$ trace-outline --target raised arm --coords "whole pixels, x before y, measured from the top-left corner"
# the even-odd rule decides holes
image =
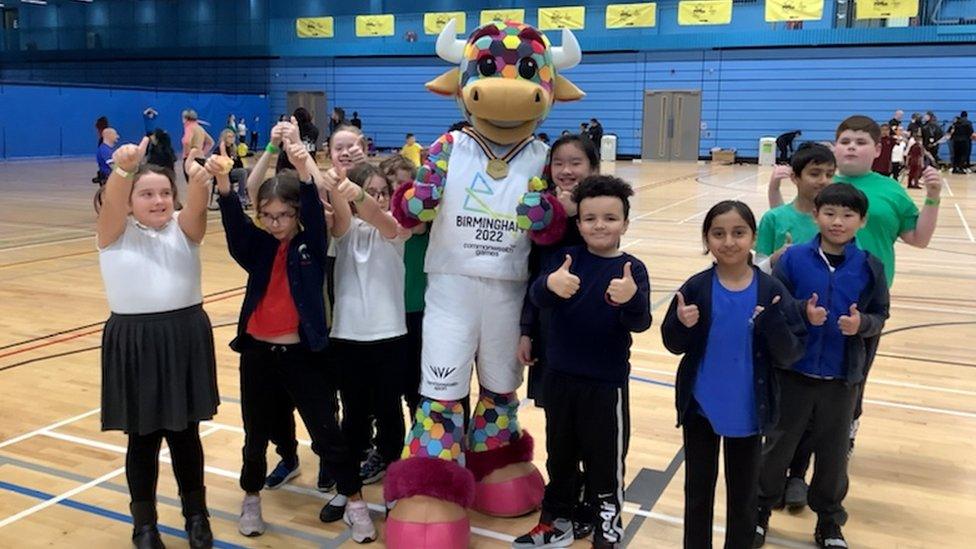
[[[912,246],[919,248],[926,248],[929,244],[936,228],[938,217],[941,191],[943,180],[941,173],[935,167],[929,166],[923,171],[922,181],[926,191],[926,197],[923,207],[920,212],[914,229],[903,232],[899,235],[903,241]]]
[[[199,244],[203,239],[206,231],[207,219],[207,204],[211,190],[210,185],[211,177],[205,168],[194,160],[202,154],[194,149],[185,160],[184,167],[189,175],[189,180],[187,186],[187,200],[179,217],[179,226],[190,241]]]
[[[453,144],[453,137],[451,133],[444,133],[429,149],[429,155],[423,166],[419,168],[414,182],[401,185],[396,191],[391,199],[391,208],[393,216],[403,227],[412,228],[421,223],[432,221],[436,214],[446,180],[449,160]]]
[[[248,194],[253,202],[257,200],[257,193],[261,184],[265,179],[272,155],[276,153],[282,141],[282,129],[279,123],[272,128],[269,143],[264,152],[261,153],[247,180],[246,185]]]
[[[139,145],[127,144],[120,147],[113,153],[113,164],[115,168],[110,174],[102,194],[102,205],[99,211],[96,224],[97,244],[99,248],[106,248],[116,241],[124,232],[127,218],[130,210],[129,202],[135,173],[138,169],[145,154],[149,141],[148,137],[144,137]]]

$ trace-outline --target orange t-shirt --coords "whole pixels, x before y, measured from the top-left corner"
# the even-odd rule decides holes
[[[247,333],[258,339],[275,337],[297,333],[299,325],[299,316],[290,289],[287,270],[287,254],[290,241],[285,240],[280,242],[274,261],[268,287],[247,322]]]

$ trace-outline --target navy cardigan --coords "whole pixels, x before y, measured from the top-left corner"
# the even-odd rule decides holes
[[[291,293],[300,318],[299,333],[302,342],[312,351],[321,351],[328,346],[328,327],[326,322],[324,298],[325,265],[328,245],[324,212],[315,184],[302,182],[300,188],[300,230],[290,242],[287,257],[287,271]],[[236,193],[219,196],[218,200],[230,254],[248,274],[246,291],[239,319],[237,337],[229,344],[236,351],[246,350],[250,337],[245,330],[250,316],[267,290],[275,257],[279,246],[279,240],[266,231],[257,227],[245,213]]]
[[[754,387],[760,432],[765,432],[778,420],[779,404],[778,386],[773,371],[775,367],[788,368],[803,356],[805,349],[806,325],[800,314],[800,308],[785,287],[776,279],[754,267],[754,276],[758,277],[757,304],[766,308],[755,320],[753,333]],[[662,334],[665,347],[674,354],[682,355],[676,378],[677,426],[681,425],[692,401],[695,383],[705,351],[711,320],[711,302],[712,284],[715,271],[714,266],[691,277],[680,289],[687,305],[698,305],[700,315],[698,323],[691,328],[685,327],[677,317],[677,296],[672,300],[662,325]],[[771,304],[775,296],[781,296],[777,304]]]

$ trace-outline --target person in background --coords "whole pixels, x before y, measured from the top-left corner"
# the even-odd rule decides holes
[[[95,182],[103,186],[112,172],[113,166],[113,156],[119,136],[116,130],[110,127],[106,127],[101,134],[101,142],[98,147],[96,158],[98,166],[98,171]]]
[[[158,125],[158,112],[152,107],[148,107],[143,112],[143,116],[146,136],[151,136]]]
[[[359,112],[355,111],[352,113],[352,117],[349,121],[349,124],[356,127],[360,129],[362,129],[362,122],[360,118],[358,117],[358,113]]]
[[[244,115],[242,115],[238,120],[236,130],[238,138],[238,143],[245,144],[248,136],[247,132],[247,128]]]
[[[783,133],[776,138],[776,144],[778,152],[777,159],[777,163],[788,163],[794,152],[793,143],[796,137],[802,135],[802,130],[794,130],[794,131]]]
[[[150,141],[147,153],[147,163],[170,169],[175,171],[176,154],[172,146],[171,136],[165,130],[157,127],[150,136]]]
[[[963,174],[967,173],[972,146],[972,141],[976,134],[974,130],[972,122],[968,119],[968,111],[962,111],[950,130],[952,146],[952,173],[957,174]]]
[[[186,159],[194,148],[202,152],[201,153],[212,150],[215,144],[213,139],[200,124],[196,110],[191,109],[187,109],[182,112],[182,117],[184,128],[184,133],[181,141],[182,145],[182,159]],[[184,166],[184,174],[188,181],[189,177]]]
[[[405,143],[401,149],[400,154],[413,163],[415,168],[421,167],[421,152],[423,148],[417,143],[414,134],[410,133],[407,133],[405,139]]]
[[[95,125],[96,131],[98,138],[98,144],[101,145],[102,143],[102,133],[105,129],[109,127],[109,122],[106,116],[101,116],[96,120]]]
[[[251,131],[250,138],[249,149],[252,151],[257,151],[258,147],[259,132],[258,131],[259,117],[255,116],[253,124]]]

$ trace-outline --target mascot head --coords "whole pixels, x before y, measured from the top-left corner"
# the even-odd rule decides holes
[[[427,89],[439,94],[456,97],[466,117],[478,132],[490,140],[500,144],[511,144],[531,135],[548,113],[554,101],[569,101],[581,99],[584,94],[571,82],[559,75],[558,71],[576,66],[581,60],[581,48],[570,30],[562,29],[562,47],[552,47],[545,35],[529,25],[513,22],[489,24],[474,31],[467,41],[456,39],[456,22],[452,19],[440,33],[436,45],[437,55],[446,61],[459,65],[426,84]]]

